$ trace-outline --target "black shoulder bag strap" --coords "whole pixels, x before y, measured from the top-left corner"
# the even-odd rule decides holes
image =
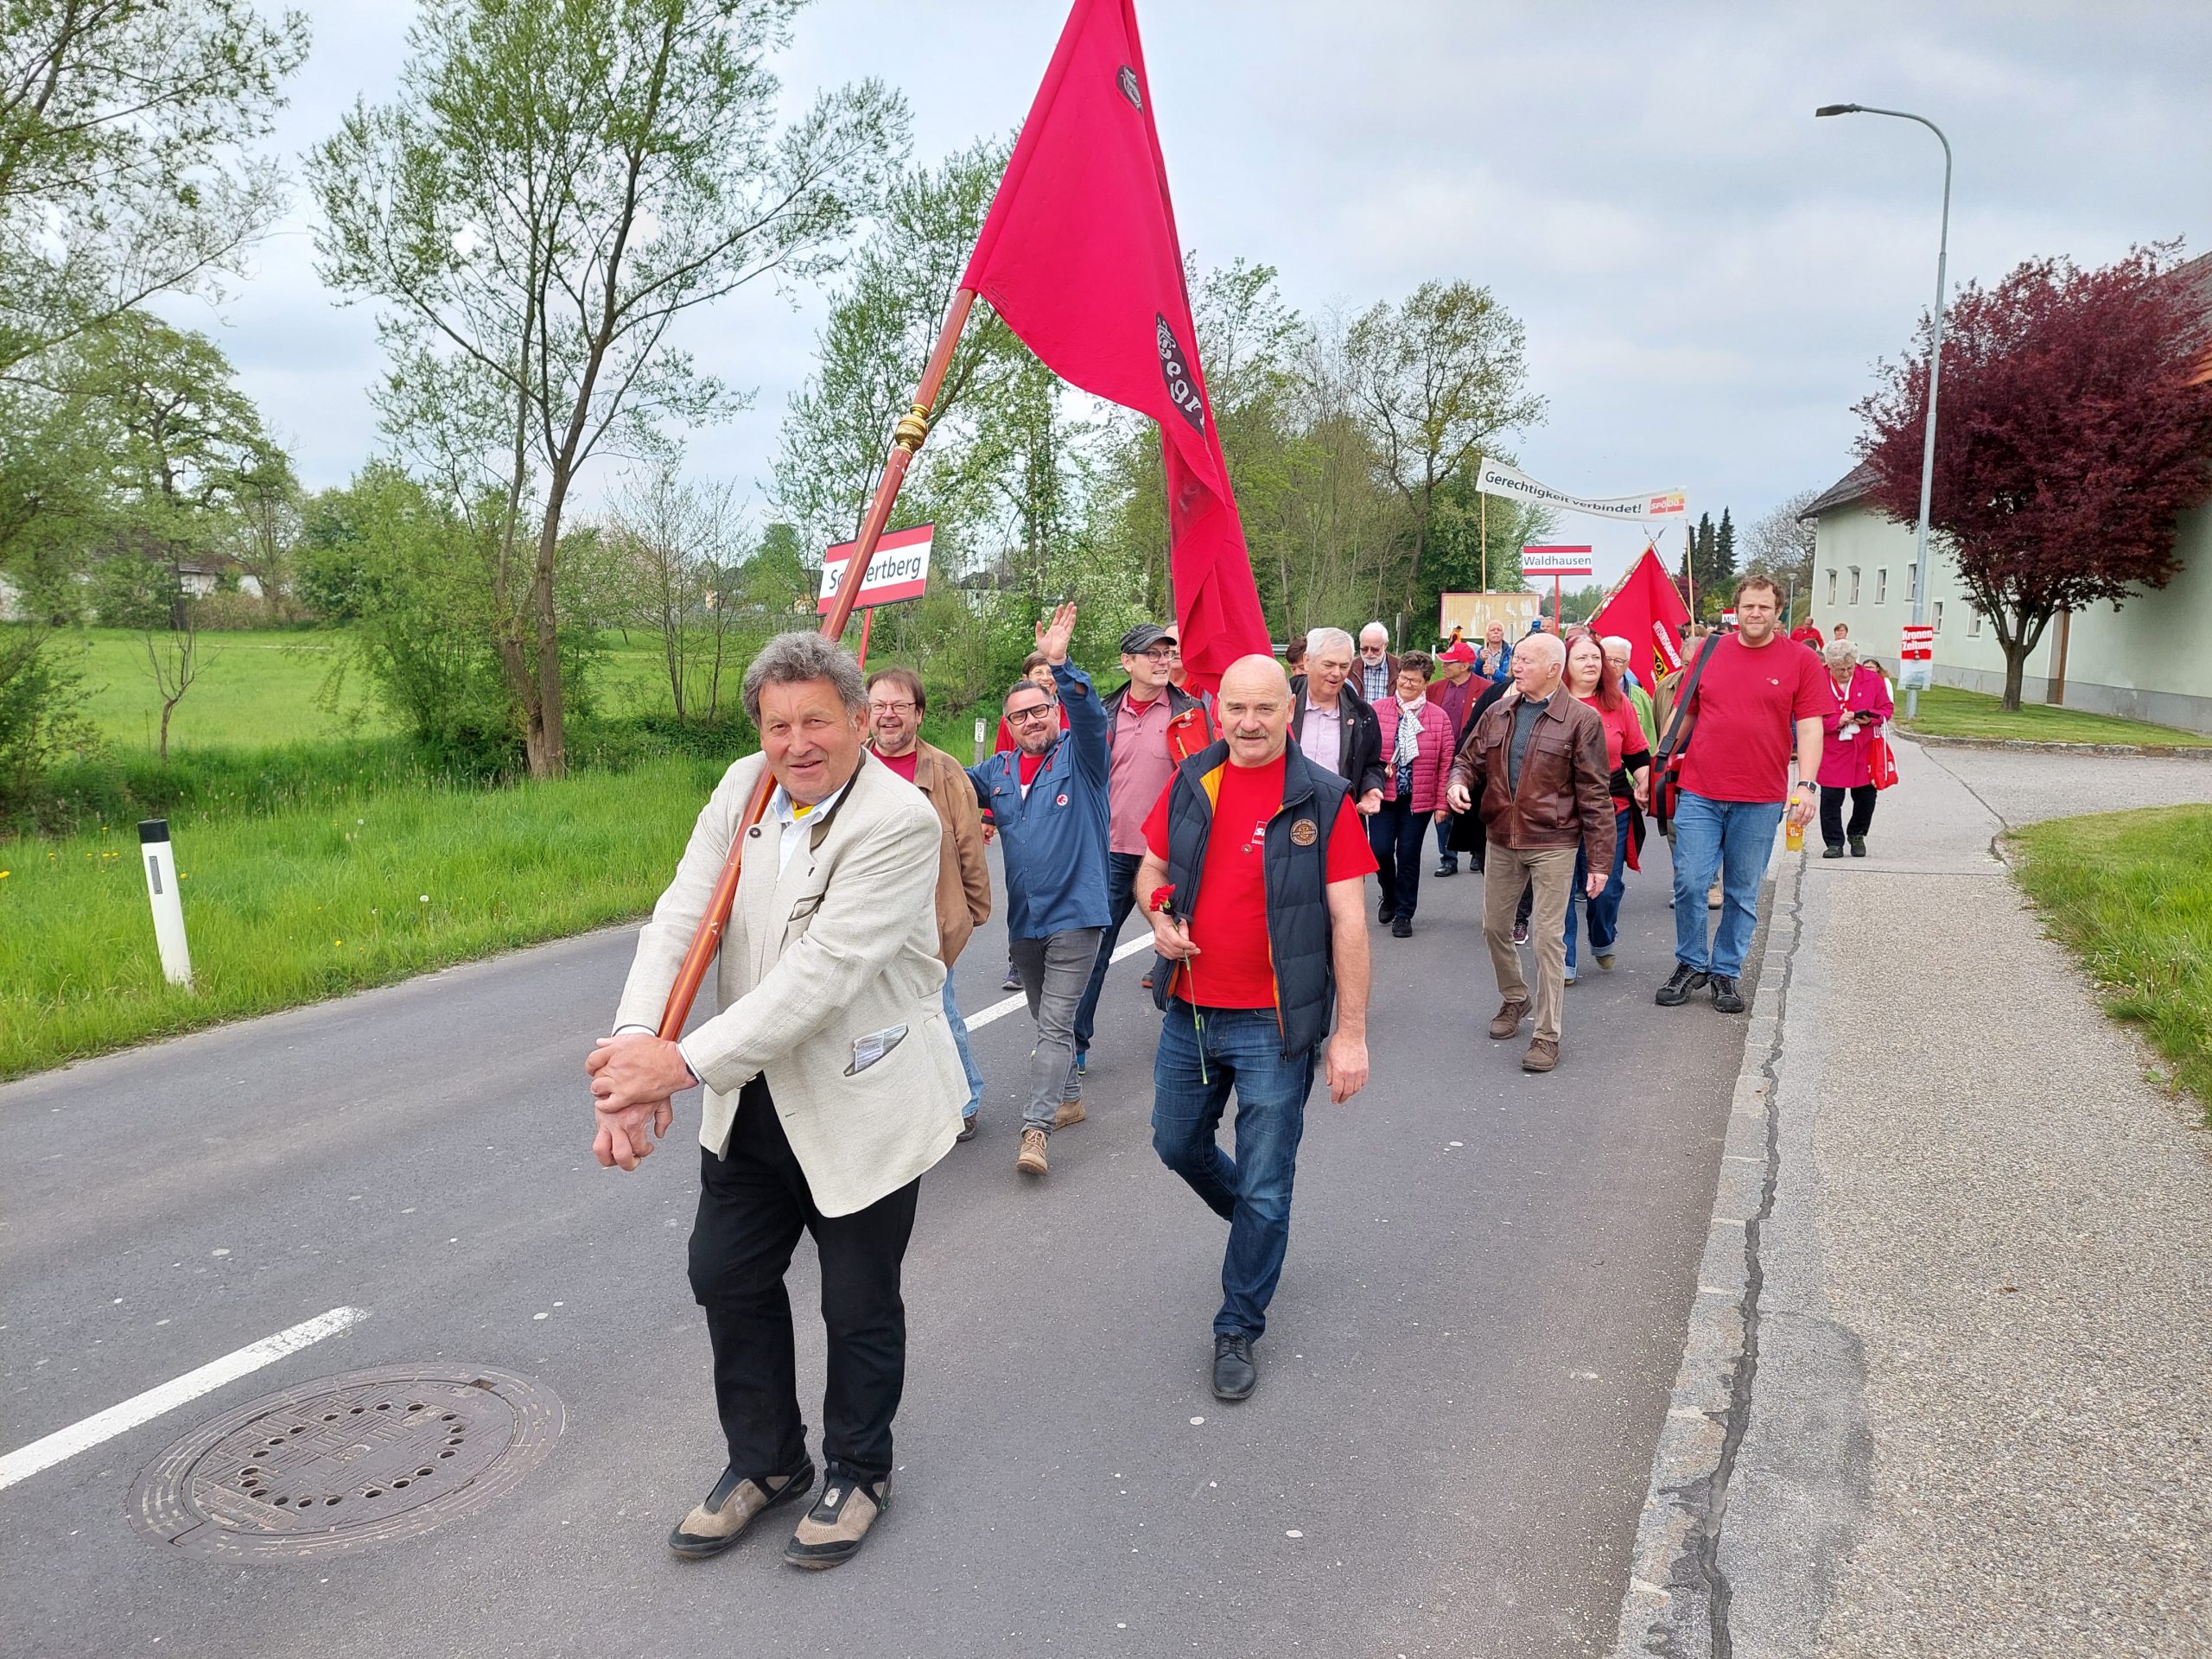
[[[1692,664],[1674,704],[1666,732],[1662,735],[1654,763],[1662,772],[1669,761],[1679,756],[1686,747],[1694,724],[1691,711],[1704,666],[1723,637],[1718,631],[1709,635]]]

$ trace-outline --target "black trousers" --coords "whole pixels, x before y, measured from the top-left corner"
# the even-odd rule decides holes
[[[707,1319],[712,1347],[716,1400],[732,1468],[747,1477],[791,1471],[805,1454],[805,1429],[798,1400],[792,1319],[784,1277],[802,1230],[813,1235],[820,1263],[822,1316],[827,1331],[827,1383],[823,1404],[823,1456],[830,1471],[873,1482],[893,1469],[892,1424],[902,1395],[906,1335],[899,1272],[916,1212],[918,1181],[912,1182],[855,1214],[829,1218],[819,1214],[764,1082],[757,1078],[743,1089],[726,1158],[702,1148],[702,1194],[690,1249],[690,1282]]]
[[[1871,784],[1850,787],[1821,785],[1820,791],[1820,820],[1824,843],[1829,847],[1840,848],[1845,845],[1847,836],[1863,838],[1872,823],[1878,791]],[[1853,809],[1847,832],[1842,817],[1842,803],[1847,791],[1852,798]]]
[[[1417,906],[1425,832],[1430,817],[1412,810],[1409,794],[1382,801],[1377,812],[1367,820],[1370,849],[1377,861],[1381,903],[1389,907],[1393,918],[1413,918]]]

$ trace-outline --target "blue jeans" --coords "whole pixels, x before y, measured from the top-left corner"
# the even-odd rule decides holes
[[[1174,997],[1164,1018],[1154,1072],[1154,1146],[1162,1161],[1230,1224],[1222,1275],[1224,1300],[1213,1325],[1217,1333],[1261,1337],[1287,1250],[1293,1186],[1305,1106],[1315,1074],[1318,1050],[1288,1060],[1281,1052],[1281,1035],[1274,1009],[1198,1009]],[[1234,1158],[1220,1150],[1215,1136],[1233,1086],[1237,1096]]]
[[[1096,957],[1090,969],[1089,981],[1077,1006],[1072,1027],[1076,1051],[1079,1055],[1087,1052],[1094,1031],[1096,1011],[1122,927],[1135,905],[1134,882],[1141,862],[1141,855],[1109,852],[1108,856],[1109,922],[1100,939]]]
[[[949,968],[943,988],[944,1008],[959,1053],[968,1087],[968,1098],[963,1109],[963,1117],[973,1117],[978,1111],[982,1098],[983,1079],[972,1053],[966,1023],[957,1001],[952,975]]]
[[[1784,802],[1738,803],[1713,800],[1683,790],[1675,817],[1674,887],[1677,961],[1697,970],[1738,977],[1756,927],[1759,887],[1770,855],[1774,835],[1784,810]],[[1718,873],[1724,900],[1708,948],[1706,895]]]
[[[1612,952],[1618,935],[1618,916],[1624,893],[1624,868],[1630,829],[1629,810],[1623,808],[1617,811],[1615,849],[1607,884],[1599,896],[1586,902],[1590,938],[1593,954],[1605,955]],[[1565,923],[1566,968],[1569,977],[1576,974],[1578,925],[1576,899],[1583,893],[1589,872],[1586,855],[1579,847]]]
[[[1435,836],[1440,869],[1447,868],[1456,871],[1459,864],[1459,855],[1448,845],[1452,826],[1449,817],[1435,823]]]

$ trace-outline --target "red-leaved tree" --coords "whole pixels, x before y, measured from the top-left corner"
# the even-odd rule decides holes
[[[2177,265],[2177,244],[2139,247],[2113,266],[2085,272],[2064,259],[2025,261],[1991,289],[1968,283],[1946,313],[1929,525],[1947,537],[1967,595],[1994,627],[2006,661],[2004,708],[2018,708],[2025,661],[2054,615],[2164,586],[2173,575],[2176,518],[2212,494],[2212,382],[2205,373],[2212,341],[2212,259]],[[1867,499],[1885,516],[1910,524],[1917,517],[1927,391],[1929,319],[1923,315],[1913,358],[1881,366],[1881,385],[1856,408],[1866,428],[1858,448],[1875,476]]]

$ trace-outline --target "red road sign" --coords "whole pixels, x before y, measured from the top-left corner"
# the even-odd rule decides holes
[[[856,606],[864,608],[920,597],[925,592],[933,524],[882,535],[865,576]],[[857,543],[848,542],[825,550],[822,588],[817,612],[825,615],[832,611],[842,577]]]

